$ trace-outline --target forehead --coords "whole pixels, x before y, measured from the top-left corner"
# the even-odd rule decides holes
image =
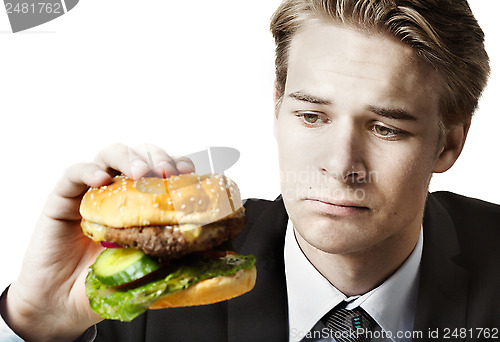
[[[395,98],[424,98],[429,99],[429,94],[437,94],[440,83],[438,74],[430,65],[417,57],[413,49],[392,37],[381,33],[371,33],[316,19],[310,21],[297,32],[292,39],[289,53],[287,83],[287,88],[308,86],[320,92],[325,92],[325,96],[336,91],[335,87],[361,87],[361,82],[369,90],[377,88],[381,95]]]
[[[388,33],[383,32],[375,28],[365,28],[351,24],[344,24],[334,19],[328,19],[316,17],[308,17],[296,32],[292,38],[292,45],[303,44],[309,42],[311,46],[316,45],[320,41],[323,45],[326,39],[330,43],[322,46],[325,51],[336,51],[343,46],[335,45],[349,42],[351,46],[355,46],[359,48],[374,46],[394,47],[394,45],[398,45],[403,53],[409,58],[414,57],[414,53],[413,49]],[[380,59],[375,56],[375,60]]]

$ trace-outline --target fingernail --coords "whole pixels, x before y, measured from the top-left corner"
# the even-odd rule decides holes
[[[176,163],[176,166],[179,171],[193,171],[195,170],[192,164],[185,161],[180,161]]]
[[[109,174],[104,171],[99,169],[94,172],[94,177],[97,178],[106,178],[110,177]]]

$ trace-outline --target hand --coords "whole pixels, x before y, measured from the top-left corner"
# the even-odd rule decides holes
[[[151,145],[144,145],[134,150],[120,144],[114,144],[103,149],[98,155],[94,163],[78,164],[68,169],[49,197],[38,221],[28,248],[19,277],[11,286],[0,311],[6,322],[19,336],[27,341],[70,341],[75,339],[89,327],[103,319],[91,310],[85,292],[85,279],[88,269],[103,248],[83,235],[80,225],[81,217],[79,213],[80,200],[89,187],[98,187],[110,183],[115,174],[123,173],[128,177],[136,180],[145,175],[152,173],[158,176],[167,177],[174,174],[194,172],[194,166],[188,158],[183,157],[174,159],[158,147]]]

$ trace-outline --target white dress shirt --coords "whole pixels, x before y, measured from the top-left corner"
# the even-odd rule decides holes
[[[296,342],[306,338],[316,337],[315,341],[335,341],[330,336],[325,326],[320,319],[334,307],[345,300],[348,304],[345,309],[363,308],[375,320],[378,325],[374,332],[372,341],[411,341],[411,335],[413,328],[419,279],[419,266],[422,254],[423,238],[423,230],[421,229],[419,239],[415,248],[407,259],[394,274],[389,277],[384,283],[367,293],[360,296],[347,297],[333,286],[330,282],[319,273],[302,252],[295,238],[293,225],[289,219],[286,233],[285,244],[285,267],[288,297],[290,342]]]

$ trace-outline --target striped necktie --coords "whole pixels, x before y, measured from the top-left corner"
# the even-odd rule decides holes
[[[331,336],[334,337],[337,342],[369,342],[370,340],[371,334],[366,334],[367,331],[373,331],[376,324],[369,314],[359,307],[355,309],[351,310],[336,307],[326,314],[321,320],[331,332]]]

